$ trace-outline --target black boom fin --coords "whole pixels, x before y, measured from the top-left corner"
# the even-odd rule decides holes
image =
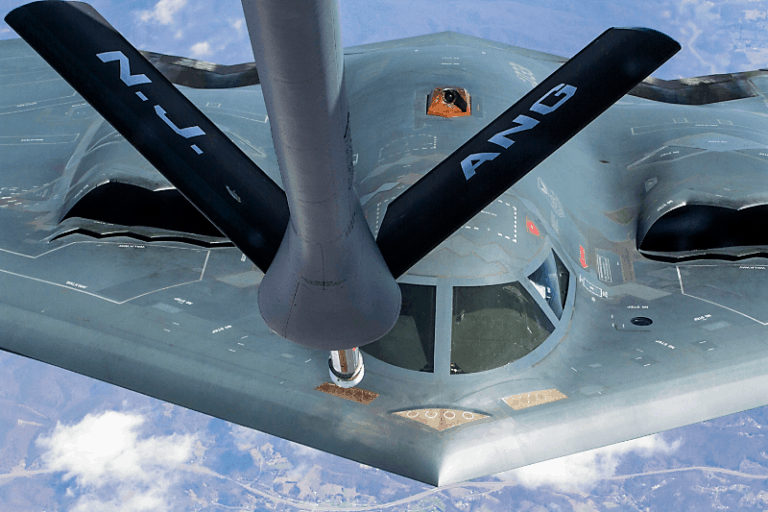
[[[640,28],[614,29],[607,30],[530,92],[432,170],[390,204],[380,227],[377,242],[381,252],[394,277],[401,275],[608,108],[678,51],[681,45],[658,31]]]
[[[276,253],[285,232],[289,218],[285,193],[126,40],[88,4],[76,2],[58,2],[42,1],[19,7],[6,16],[5,21],[38,53],[200,211],[262,270],[266,272]]]

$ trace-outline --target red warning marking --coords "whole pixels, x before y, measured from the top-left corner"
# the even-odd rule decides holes
[[[580,245],[579,247],[580,253],[580,264],[581,264],[583,268],[587,268],[586,256],[584,247]]]
[[[528,231],[536,236],[540,236],[540,233],[538,229],[533,222],[527,219],[526,220],[526,226]]]

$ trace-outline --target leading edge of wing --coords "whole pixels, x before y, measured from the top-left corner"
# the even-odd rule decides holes
[[[567,398],[517,411],[501,401],[523,388],[552,388],[553,382],[543,378],[504,383],[454,401],[436,401],[408,390],[393,391],[386,379],[370,373],[364,387],[380,395],[370,405],[363,405],[315,390],[327,379],[327,364],[303,365],[305,359],[313,358],[313,351],[302,347],[272,346],[267,334],[260,338],[262,353],[232,353],[217,343],[195,343],[195,347],[166,344],[141,334],[155,325],[151,318],[129,335],[89,328],[0,302],[1,349],[44,362],[197,411],[436,486],[440,486],[503,472],[538,462],[631,439],[765,405],[768,377],[764,370],[768,358],[745,354],[732,364],[664,378],[588,394],[566,389]],[[467,410],[489,415],[483,420],[440,432],[394,413],[424,407]],[[124,316],[126,307],[104,303],[96,312]],[[2,286],[17,283],[18,277],[0,274]],[[76,311],[81,300],[94,301],[83,295],[70,305]],[[43,287],[42,283],[28,283],[31,288]],[[226,332],[235,335],[243,333],[235,328]],[[286,347],[293,357],[285,359]]]

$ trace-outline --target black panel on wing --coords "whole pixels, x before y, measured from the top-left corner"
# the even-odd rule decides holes
[[[195,88],[210,89],[218,89],[240,87],[259,84],[260,82],[255,63],[247,63],[232,65],[221,65],[182,57],[167,55],[146,51],[139,52],[167,78],[174,84]]]
[[[609,29],[405,192],[390,204],[380,227],[377,243],[394,277],[398,277],[491,202],[577,133],[680,49],[678,43],[661,33],[647,29]]]
[[[285,193],[88,4],[46,1],[29,4],[16,9],[4,19],[28,43],[191,202],[263,271],[267,270],[282,240],[289,218]]]
[[[768,205],[757,205],[738,210],[716,205],[708,205],[686,204],[665,214],[654,223],[638,244],[638,249],[642,251],[669,252],[701,251],[734,247],[768,246],[768,232],[763,228],[768,218]]]
[[[109,182],[93,189],[83,196],[66,214],[62,220],[74,217],[78,217],[116,225],[129,226],[141,226],[182,232],[210,237],[222,237],[221,232],[213,225],[180,194],[176,189],[152,191],[139,186],[117,182]]]

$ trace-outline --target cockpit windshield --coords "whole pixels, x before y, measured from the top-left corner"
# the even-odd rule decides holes
[[[458,286],[453,288],[453,312],[451,346],[451,373],[470,373],[484,371],[503,366],[528,354],[541,344],[554,331],[554,326],[532,297],[520,283],[513,282],[505,284],[478,286]]]
[[[529,276],[529,280],[554,312],[559,320],[562,316],[563,310],[567,294],[569,273],[565,266],[557,255],[552,250],[549,255],[535,272]]]
[[[400,315],[397,322],[391,331],[383,337],[375,342],[361,347],[362,351],[385,362],[407,369],[420,371],[433,372],[435,340],[435,310],[436,286],[417,285],[400,283],[402,299]]]
[[[471,373],[489,370],[503,366],[533,352],[554,330],[554,324],[521,282],[476,286],[454,286],[450,342],[450,373]],[[361,347],[362,351],[384,362],[410,370],[434,373],[435,342],[447,344],[448,340],[436,340],[436,286],[400,283],[402,301],[399,319],[391,331],[376,342]],[[553,251],[541,266],[528,278],[552,309],[559,319],[562,315],[567,293],[569,273]]]

